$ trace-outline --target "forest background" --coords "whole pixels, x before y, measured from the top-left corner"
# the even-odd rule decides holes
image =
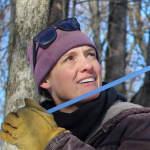
[[[24,98],[28,97],[39,102],[43,100],[44,98],[38,95],[32,73],[28,62],[26,56],[27,49],[31,42],[33,37],[41,30],[65,18],[72,17],[76,17],[81,25],[81,30],[91,38],[99,50],[100,62],[103,72],[103,80],[109,82],[113,81],[147,66],[150,65],[150,0],[16,0],[0,0],[0,115],[1,121],[10,111],[14,111],[23,106],[24,104]],[[126,96],[129,101],[148,107],[150,106],[150,72],[146,73],[120,84],[115,86],[116,90]],[[17,148],[5,142],[2,142],[2,150],[16,150]]]

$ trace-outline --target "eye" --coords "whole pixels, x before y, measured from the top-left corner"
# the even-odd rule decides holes
[[[64,60],[67,62],[73,60],[73,58],[74,57],[70,56]]]
[[[93,52],[89,53],[88,52],[88,57],[96,57],[96,54]]]

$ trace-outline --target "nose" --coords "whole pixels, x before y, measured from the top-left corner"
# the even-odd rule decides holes
[[[81,72],[89,72],[93,69],[93,65],[86,57],[82,57],[82,58],[79,65],[80,65],[79,70]]]

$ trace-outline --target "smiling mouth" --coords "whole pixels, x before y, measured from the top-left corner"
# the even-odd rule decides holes
[[[89,79],[85,79],[78,82],[78,83],[83,84],[81,83],[86,83],[95,81],[95,78],[87,78]]]

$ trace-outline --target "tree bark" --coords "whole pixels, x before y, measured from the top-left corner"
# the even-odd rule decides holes
[[[76,2],[77,4],[76,0],[73,0],[73,2],[72,13],[72,17],[76,16],[75,15],[76,9]]]
[[[131,102],[138,104],[139,104],[145,107],[149,107],[150,105],[150,71],[149,71],[146,73],[145,74],[144,82],[142,86],[139,90],[133,97],[131,100]],[[150,28],[149,31],[149,41],[147,47],[147,56],[146,63],[148,67],[150,64]]]
[[[49,5],[50,1],[48,0],[27,0],[29,1],[23,0],[18,0],[16,4],[16,14],[15,27],[15,31],[13,47],[13,52],[10,60],[11,62],[8,84],[5,109],[5,117],[9,112],[13,111],[17,111],[16,110],[24,105],[24,98],[28,97],[35,100],[40,100],[40,98],[37,92],[35,84],[32,73],[30,68],[29,63],[27,60],[27,51],[28,47],[31,43],[31,40],[36,33],[37,33],[44,28],[47,27],[49,11]],[[3,141],[2,150],[16,150],[17,148]]]
[[[52,26],[51,25],[55,24],[63,19],[68,17],[69,3],[70,0],[51,0],[50,6],[50,10],[49,19],[48,26]]]
[[[10,67],[7,92],[6,100],[5,105],[5,117],[9,112],[13,111],[17,111],[16,110],[24,105],[24,98],[28,97],[29,98],[33,99],[39,102],[41,98],[38,94],[37,90],[31,69],[28,61],[27,60],[27,50],[32,41],[33,38],[38,32],[47,27],[58,21],[62,20],[62,19],[64,15],[68,15],[66,11],[69,9],[69,0],[65,1],[62,7],[62,2],[59,0],[27,0],[29,1],[23,0],[18,0],[16,4],[16,15],[14,37],[13,46],[13,50],[10,61]],[[2,150],[17,150],[16,146],[13,146],[3,141]],[[65,12],[62,8],[66,9]],[[65,13],[63,16],[63,12]],[[59,17],[56,16],[58,15]]]
[[[109,5],[110,10],[109,17],[108,36],[108,44],[106,52],[106,56],[105,65],[106,68],[105,81],[110,82],[111,82],[124,76],[125,74],[125,54],[126,36],[126,24],[127,6],[127,0],[120,0],[112,2],[111,0],[110,1],[110,7]],[[120,84],[115,87],[117,90],[119,92],[126,96],[126,92],[125,83],[121,83],[123,84]]]
[[[140,18],[142,18],[141,13],[142,6],[142,1],[140,0],[138,2],[134,2],[135,10],[134,9],[134,15],[132,13],[133,13],[133,11],[129,11],[129,15],[130,21],[132,26],[131,27],[133,33],[134,39],[136,44],[138,44],[141,50],[143,55],[146,62],[146,65],[149,66],[150,64],[150,28],[148,29],[149,31],[148,43],[147,44],[144,40],[144,31],[143,33],[144,24],[143,20]],[[142,106],[149,107],[150,105],[150,98],[149,100],[150,94],[150,71],[146,73],[145,74],[144,82],[143,84],[137,93],[132,97],[131,102],[142,105]],[[147,17],[148,21],[149,23],[150,21],[150,17]],[[135,21],[132,17],[135,16]],[[136,21],[136,26],[135,24]]]
[[[94,34],[93,39],[94,43],[97,48],[99,52],[99,55],[100,61],[101,63],[102,51],[102,45],[100,41],[100,15],[98,1],[99,0],[93,1],[88,0],[90,12],[91,12],[90,24],[93,32],[93,36]]]
[[[63,19],[67,18],[68,17],[69,5],[69,1],[71,0],[63,0]]]
[[[12,48],[13,46],[13,40],[14,34],[15,22],[16,8],[16,0],[12,0],[10,1],[11,9],[11,17],[9,27],[9,41],[8,52],[8,56],[10,57],[13,50]],[[9,71],[10,63],[9,58],[8,61],[7,60],[8,64],[8,69]]]

